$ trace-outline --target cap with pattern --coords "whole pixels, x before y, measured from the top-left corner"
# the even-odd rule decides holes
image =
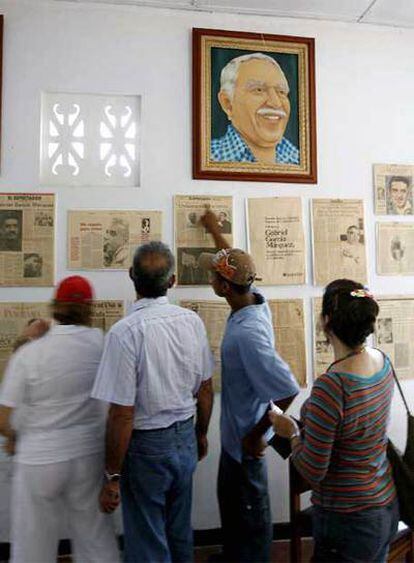
[[[218,273],[225,279],[237,285],[245,286],[250,285],[255,279],[261,279],[256,277],[256,269],[253,261],[250,255],[241,249],[235,248],[223,249],[214,254],[206,253],[202,253],[199,258],[199,264],[201,268],[212,270]]]
[[[55,302],[76,303],[88,303],[92,301],[94,296],[93,287],[87,279],[81,276],[75,275],[74,276],[70,276],[60,281],[56,289],[55,298]]]

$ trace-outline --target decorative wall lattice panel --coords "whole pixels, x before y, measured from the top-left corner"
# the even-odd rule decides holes
[[[117,96],[59,93],[42,93],[41,130],[40,180],[43,185],[50,186],[114,186],[129,187],[140,186],[140,122],[141,100],[140,96]]]

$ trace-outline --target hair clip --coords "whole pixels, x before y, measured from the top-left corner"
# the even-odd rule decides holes
[[[373,296],[370,292],[365,289],[356,289],[358,290],[351,291],[350,294],[353,297],[362,298],[366,297],[371,298],[373,298]]]

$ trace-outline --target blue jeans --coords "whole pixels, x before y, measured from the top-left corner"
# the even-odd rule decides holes
[[[129,563],[160,562],[164,563],[175,562],[186,563],[193,560],[193,535],[191,525],[192,478],[197,462],[197,450],[193,419],[182,422],[178,422],[165,429],[134,431],[129,446],[122,472],[121,491],[124,531],[125,561]]]
[[[269,496],[268,491],[266,463],[264,459],[243,458],[242,463],[237,462],[222,449],[220,460],[218,479],[218,495],[223,537],[223,559],[226,563],[235,562],[263,562],[270,561],[270,550],[272,539],[272,527]]]
[[[312,562],[317,563],[384,563],[387,559],[389,544],[398,528],[399,517],[398,502],[396,501],[385,507],[375,507],[351,513],[343,513],[326,510],[318,506],[313,506],[313,533],[315,544]]]

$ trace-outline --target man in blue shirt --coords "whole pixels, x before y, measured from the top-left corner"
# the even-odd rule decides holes
[[[264,435],[271,425],[268,415],[269,401],[272,400],[285,411],[300,389],[288,366],[276,352],[271,314],[264,297],[251,286],[257,275],[252,258],[241,249],[229,249],[227,242],[220,232],[216,216],[208,210],[201,220],[206,229],[212,234],[217,247],[222,249],[211,259],[206,255],[201,257],[202,266],[210,269],[212,287],[217,295],[226,299],[231,308],[231,314],[227,322],[221,350],[222,371],[221,418],[221,436],[222,448],[218,479],[218,495],[223,535],[223,561],[237,561],[248,562],[269,561],[272,536],[272,525],[264,450],[267,444]]]
[[[224,135],[211,141],[211,160],[218,162],[259,162],[265,164],[299,164],[300,157],[298,148],[284,136],[291,112],[288,81],[279,64],[270,56],[259,52],[240,56],[233,59],[224,67],[221,73],[218,100],[230,123]]]

